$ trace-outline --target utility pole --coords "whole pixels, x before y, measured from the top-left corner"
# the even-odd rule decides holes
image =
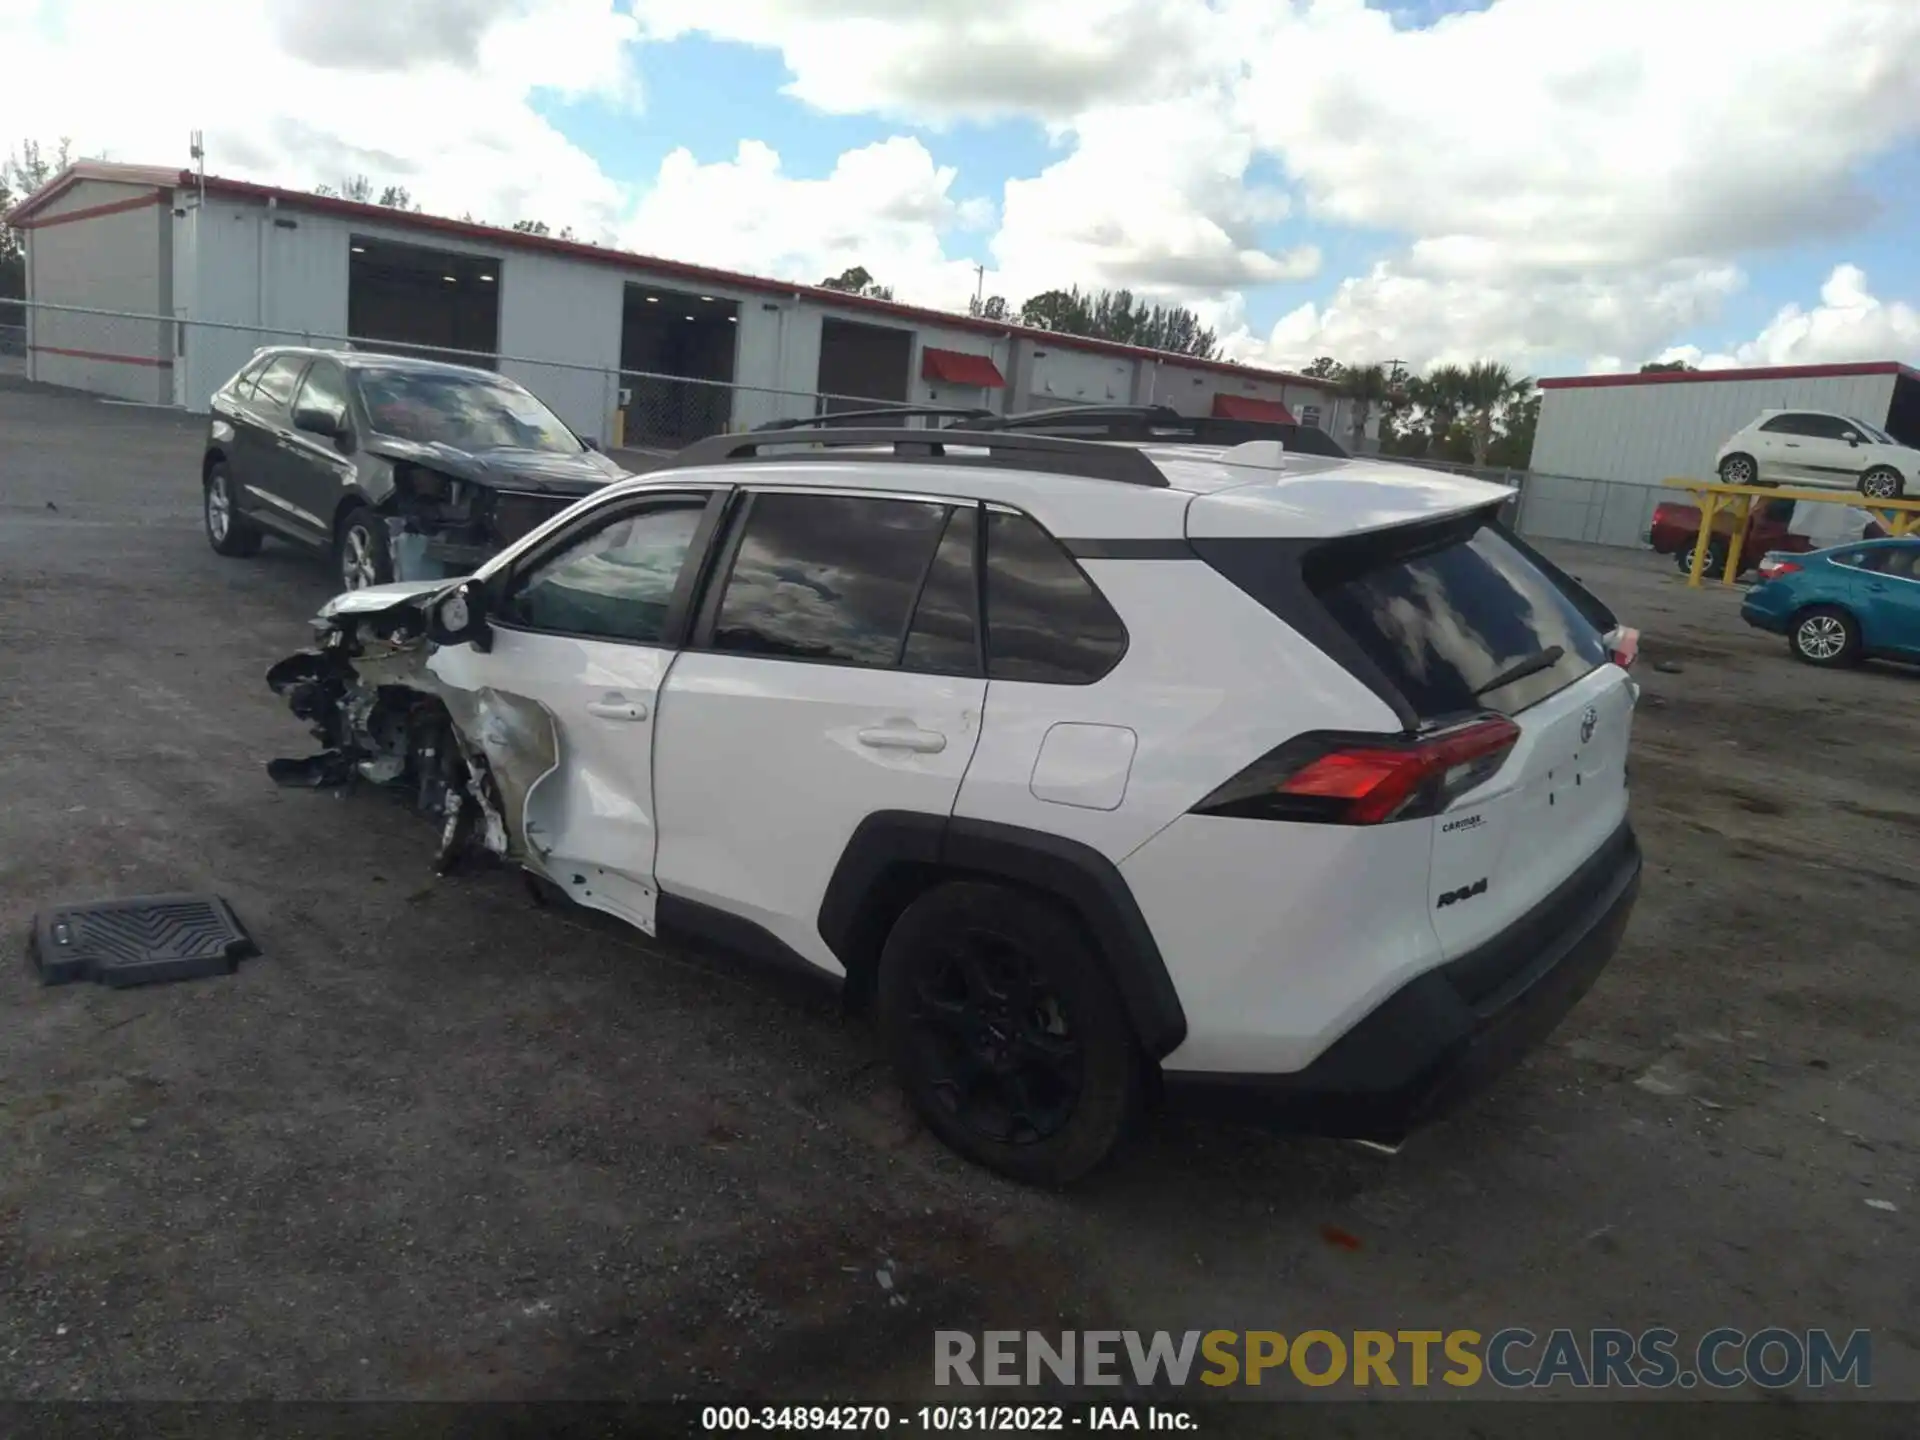
[[[976,273],[976,291],[974,309],[976,314],[980,313],[983,303],[984,277],[984,263],[976,263],[975,267]]]

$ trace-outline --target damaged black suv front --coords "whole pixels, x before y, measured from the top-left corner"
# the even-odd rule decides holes
[[[493,555],[626,471],[567,426],[540,398],[506,376],[467,367],[378,353],[277,348],[262,352],[214,397],[203,470],[208,540],[221,555],[249,556],[267,533],[332,555],[345,590],[415,579],[445,579],[471,573]]]

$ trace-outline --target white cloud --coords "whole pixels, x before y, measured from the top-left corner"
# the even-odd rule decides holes
[[[1783,307],[1754,339],[1726,351],[1707,353],[1695,346],[1674,346],[1657,356],[1663,360],[1683,360],[1702,368],[1719,368],[1880,360],[1920,361],[1920,309],[1901,301],[1884,302],[1869,291],[1867,275],[1854,264],[1838,264],[1820,289],[1820,303],[1808,310],[1794,303]]]
[[[859,262],[909,300],[957,306],[974,290],[972,266],[952,258],[956,232],[994,223],[946,161],[945,137],[971,122],[1023,117],[1044,127],[1058,154],[1035,173],[1010,177],[999,204],[988,289],[1014,300],[1056,284],[1113,285],[1196,306],[1243,358],[1298,362],[1319,353],[1428,361],[1494,355],[1522,367],[1632,364],[1712,325],[1748,254],[1840,237],[1874,219],[1859,176],[1877,155],[1920,134],[1920,0],[1505,0],[1419,28],[1365,0],[970,0],[962,6],[903,0],[185,0],[0,0],[0,43],[10,82],[0,89],[0,135],[72,135],[82,151],[151,162],[182,158],[187,130],[205,128],[214,171],[300,186],[360,173],[407,185],[427,208],[503,221],[531,217],[673,255],[811,281]],[[790,174],[774,147],[749,141],[719,165],[676,152],[648,186],[621,185],[535,111],[542,93],[637,104],[646,43],[693,32],[779,51],[794,95],[812,108],[934,127],[850,151],[822,175]],[[1912,310],[1861,292],[1864,300],[1782,312],[1754,352],[1884,351]],[[1360,227],[1370,252],[1333,275],[1306,225]],[[1264,286],[1324,287],[1259,333],[1248,321]],[[217,84],[157,82],[206,72],[208,36],[217,37]]]
[[[816,109],[835,114],[876,114],[938,124],[958,120],[1033,116],[1063,122],[1107,102],[1149,100],[1184,94],[1221,73],[1223,35],[1206,6],[1186,0],[1072,0],[1068,4],[1035,5],[1025,0],[968,0],[964,3],[924,3],[913,0],[635,0],[634,10],[649,36],[667,40],[691,33],[779,50],[793,75],[788,92]]]
[[[643,252],[814,284],[857,264],[906,297],[962,309],[976,282],[972,265],[945,257],[943,236],[991,222],[991,212],[951,196],[956,171],[938,165],[920,140],[898,137],[841,155],[832,173],[821,179],[788,176],[775,149],[758,141],[743,142],[732,160],[702,165],[685,149],[672,152],[621,233],[621,242]]]
[[[625,199],[596,162],[539,116],[530,103],[537,90],[634,99],[631,61],[621,42],[636,31],[617,0],[438,0],[416,5],[370,0],[332,5],[281,0],[268,7],[241,0],[173,0],[161,6],[122,0],[47,0],[35,8],[0,0],[0,54],[7,55],[8,83],[0,89],[0,136],[72,137],[77,153],[145,163],[185,162],[189,130],[205,130],[210,172],[301,187],[365,172],[378,184],[401,183],[429,210],[506,222],[528,216],[604,232],[617,220]],[[186,83],[184,78],[206,73],[210,53],[219,56],[217,84]],[[388,69],[381,58],[402,47],[405,64]],[[355,50],[356,34],[373,60]]]

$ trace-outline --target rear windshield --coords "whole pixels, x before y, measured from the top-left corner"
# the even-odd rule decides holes
[[[1334,549],[1309,561],[1307,581],[1337,624],[1383,672],[1423,720],[1473,711],[1520,712],[1581,679],[1609,659],[1601,635],[1571,596],[1488,520],[1426,533],[1409,543],[1384,548],[1378,540]],[[1528,672],[1502,681],[1515,668]]]

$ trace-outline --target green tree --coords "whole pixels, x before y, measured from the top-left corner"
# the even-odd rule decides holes
[[[339,185],[322,184],[315,187],[313,194],[332,198],[340,198],[358,203],[378,205],[417,213],[422,208],[412,198],[407,187],[395,184],[388,184],[376,191],[375,182],[363,173],[344,178]]]
[[[1385,367],[1375,362],[1338,370],[1331,378],[1336,378],[1342,394],[1353,402],[1351,421],[1352,447],[1356,452],[1364,448],[1367,427],[1377,406],[1382,408],[1390,402],[1393,392],[1392,380]]]
[[[1525,396],[1509,406],[1502,422],[1502,432],[1489,449],[1489,463],[1503,468],[1524,470],[1530,467],[1542,396],[1538,389],[1532,389]]]
[[[1507,418],[1511,407],[1523,400],[1533,389],[1531,378],[1514,376],[1507,366],[1493,361],[1477,361],[1463,371],[1458,396],[1471,439],[1473,463],[1478,466],[1486,465],[1497,425]]]
[[[1695,371],[1696,367],[1684,361],[1677,360],[1662,362],[1649,362],[1639,367],[1639,373],[1678,373]]]
[[[1013,318],[1007,301],[1004,296],[994,295],[982,300],[978,295],[969,299],[968,311],[971,316],[991,321],[1005,322]]]
[[[543,221],[522,219],[513,223],[512,230],[521,233],[542,236],[547,236],[553,234],[549,225]],[[577,238],[571,227],[563,227],[554,238],[571,241]]]
[[[1320,379],[1337,379],[1344,368],[1331,356],[1321,356],[1315,358],[1301,373],[1308,377]]]
[[[1219,349],[1215,332],[1203,326],[1196,314],[1184,307],[1159,305],[1137,298],[1127,289],[1082,292],[1077,286],[1067,290],[1048,290],[1025,301],[1020,312],[1021,323],[1034,327],[1204,358],[1217,358]]]
[[[23,233],[2,222],[14,207],[40,190],[71,163],[71,142],[63,137],[51,152],[34,140],[24,140],[18,149],[0,160],[0,297],[25,297],[25,245]],[[8,307],[0,313],[0,324],[11,326],[25,323],[19,307]]]
[[[1409,397],[1420,413],[1426,442],[1421,453],[1432,459],[1445,459],[1448,442],[1465,407],[1466,372],[1458,365],[1439,366],[1409,383]]]
[[[892,288],[877,283],[864,267],[856,265],[842,272],[839,276],[824,279],[818,284],[820,288],[885,300],[894,299]]]

